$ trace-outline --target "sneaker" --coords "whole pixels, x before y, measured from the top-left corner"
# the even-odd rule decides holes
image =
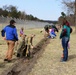
[[[8,61],[8,59],[4,59],[4,61]]]
[[[60,61],[61,62],[67,62],[62,59]]]
[[[20,57],[20,54],[18,52],[17,57]]]
[[[9,63],[13,60],[8,60],[8,64]]]

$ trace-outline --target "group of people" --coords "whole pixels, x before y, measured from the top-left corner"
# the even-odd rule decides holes
[[[18,43],[18,48],[16,49],[17,53],[17,57],[25,57],[25,56],[29,58],[31,55],[31,51],[29,50],[33,49],[33,39],[35,35],[33,34],[28,35],[28,36],[24,34],[24,28],[22,27],[20,31],[20,35],[21,39],[19,45]],[[16,47],[17,47],[17,46],[16,45]]]
[[[11,62],[13,54],[15,43],[19,44],[18,43],[18,39],[19,41],[17,31],[15,24],[16,22],[13,20],[11,20],[9,25],[5,26],[2,30],[1,33],[2,37],[6,40],[8,47],[8,48],[5,59],[4,60],[4,61]],[[62,39],[63,55],[63,57],[61,61],[63,62],[68,60],[68,43],[70,40],[70,34],[72,31],[69,23],[65,18],[63,21],[61,34],[60,35],[60,39]],[[50,28],[45,30],[48,34],[48,38],[55,38],[56,36],[55,29],[51,27],[48,27]],[[25,35],[24,34],[24,28],[21,28],[20,33],[20,37],[22,37],[23,39],[27,36]],[[32,46],[32,40],[35,35],[31,35],[31,39],[30,40]],[[27,37],[28,39],[30,38],[28,37]],[[28,41],[28,40],[27,39],[27,41]],[[17,54],[17,56],[18,56],[18,55]]]
[[[72,33],[72,29],[69,23],[66,19],[65,17],[63,20],[62,26],[62,30],[60,36],[62,46],[63,50],[63,53],[60,61],[64,62],[68,60],[68,49],[70,46],[70,34]],[[46,32],[47,34],[48,32],[48,38],[55,38],[56,37],[55,28],[51,27],[44,26],[46,27],[44,28]],[[57,32],[59,31],[57,30],[56,28]]]
[[[57,37],[56,32],[58,32],[58,30],[56,26],[55,25],[51,26],[53,25],[47,25],[44,27],[45,31],[45,36],[47,33],[48,38],[52,38],[52,39],[56,37],[56,35]]]
[[[20,43],[23,43],[23,40],[25,42],[25,39],[27,37],[27,40],[26,40],[27,45],[25,45],[27,47],[25,51],[27,54],[28,52],[26,52],[26,50],[28,50],[29,48],[28,48],[28,45],[29,47],[33,48],[33,43],[32,42],[33,41],[33,38],[35,35],[31,34],[30,36],[28,36],[24,34],[24,28],[22,27],[20,31],[20,36],[22,40],[21,42],[19,42],[21,40],[18,37],[17,29],[16,29],[15,23],[17,23],[13,20],[10,21],[10,24],[4,27],[4,28],[2,29],[1,34],[4,40],[7,42],[7,45],[8,45],[8,49],[6,54],[6,56],[5,58],[4,61],[11,62],[12,61],[12,56],[13,56],[14,48],[15,48],[15,43],[17,47],[18,44],[20,47],[19,48],[22,46]],[[17,57],[20,57],[19,52],[21,51],[21,49],[18,49],[18,51],[17,51]],[[30,52],[30,50],[29,51]],[[20,44],[20,45],[19,45]],[[21,45],[21,46],[20,45]],[[25,54],[24,55],[25,55]]]

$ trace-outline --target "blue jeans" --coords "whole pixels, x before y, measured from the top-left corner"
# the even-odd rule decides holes
[[[51,38],[55,38],[56,36],[56,34],[51,32],[50,31],[50,36]]]
[[[62,41],[63,53],[64,57],[63,55],[63,61],[67,61],[68,57],[68,46],[69,38],[67,37],[62,37]]]

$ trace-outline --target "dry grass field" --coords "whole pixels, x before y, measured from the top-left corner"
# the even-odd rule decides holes
[[[4,60],[7,49],[7,45],[5,40],[3,40],[3,39],[0,34],[0,75],[1,75],[2,72],[6,70],[10,67],[15,63],[17,58],[15,57],[17,56],[13,55],[13,61],[10,63],[5,62],[2,60]],[[44,32],[40,33],[41,30],[44,30],[42,29],[28,29],[27,31],[27,29],[24,31],[27,36],[32,35],[30,34],[35,34],[36,36],[34,38],[33,43],[34,47],[43,37]],[[21,30],[18,30],[18,34],[19,36],[19,31]],[[2,29],[3,28],[0,28],[0,32]],[[20,37],[19,38],[20,40]]]
[[[49,46],[47,46],[42,54],[42,56],[38,59],[36,64],[34,66],[31,71],[28,75],[76,75],[76,50],[75,46],[76,48],[76,43],[75,38],[76,40],[76,34],[74,32],[74,27],[73,29],[73,33],[71,34],[70,45],[69,54],[69,58],[67,62],[60,62],[61,57],[63,49],[62,51],[61,42],[61,40],[59,38],[60,33],[61,32],[57,33],[57,37],[54,39],[50,39],[50,44],[47,45]],[[14,58],[13,62],[9,63],[5,63],[3,60],[5,56],[7,48],[6,42],[5,42],[1,36],[0,35],[1,40],[0,38],[0,74],[11,66],[17,61],[15,59],[17,58],[14,56],[13,60]],[[29,30],[25,30],[25,34],[28,35],[32,34],[31,33],[36,35],[33,42],[34,46],[40,41],[43,37],[44,32],[40,33],[41,30],[44,30],[42,29],[27,29]],[[18,29],[18,33],[19,35],[19,31]]]
[[[69,58],[67,62],[60,62],[61,57],[63,49],[62,51],[61,42],[61,40],[59,38],[59,32],[56,39],[52,39],[51,38],[50,43],[46,48],[43,54],[42,53],[42,57],[40,57],[37,61],[37,62],[30,73],[27,75],[76,75],[76,40],[75,42],[76,38],[76,34],[73,32],[71,35],[70,44],[69,54]],[[73,30],[74,31],[74,27]]]

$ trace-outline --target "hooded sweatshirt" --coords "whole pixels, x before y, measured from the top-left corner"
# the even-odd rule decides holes
[[[60,35],[60,39],[63,37],[68,37],[70,40],[70,25],[67,21],[64,26],[63,24],[63,26],[62,31]]]

